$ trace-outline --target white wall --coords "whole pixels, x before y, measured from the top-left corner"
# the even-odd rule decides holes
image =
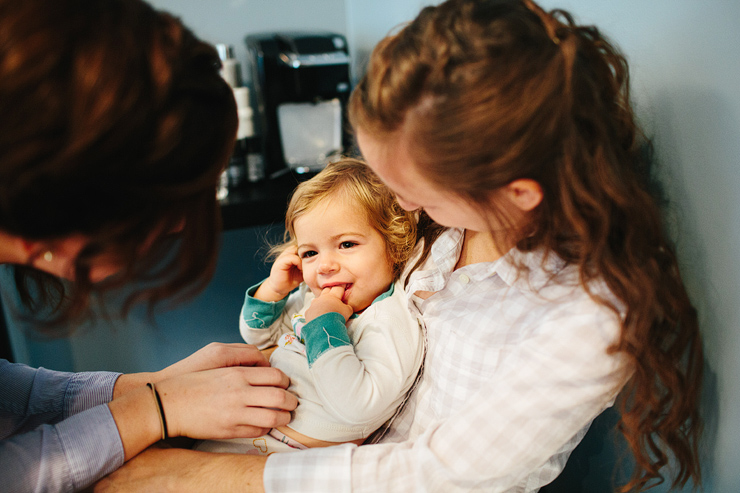
[[[359,0],[346,0],[347,20],[347,30],[352,57],[354,61],[353,75],[355,82],[364,71],[370,53],[375,44],[386,35],[412,19],[416,16],[423,6],[428,5],[439,4],[440,0],[375,0],[371,1]]]

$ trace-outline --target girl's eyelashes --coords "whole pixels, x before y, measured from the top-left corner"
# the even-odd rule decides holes
[[[319,253],[315,250],[307,250],[303,251],[299,251],[298,254],[301,259],[308,258],[315,256]],[[359,243],[355,241],[343,241],[339,243],[339,249],[349,249],[354,247],[358,245]]]

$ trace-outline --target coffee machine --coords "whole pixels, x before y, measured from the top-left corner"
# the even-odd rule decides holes
[[[257,123],[263,139],[266,177],[275,177],[288,172],[303,174],[320,171],[334,157],[345,151],[352,142],[347,131],[346,107],[350,91],[349,53],[345,37],[339,34],[324,32],[274,32],[249,35],[245,37],[255,93],[257,109]]]

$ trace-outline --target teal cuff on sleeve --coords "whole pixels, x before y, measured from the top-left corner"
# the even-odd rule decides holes
[[[345,320],[339,313],[331,312],[322,315],[307,323],[302,329],[301,333],[304,340],[309,367],[310,368],[317,359],[328,350],[338,347],[352,345],[345,324]]]
[[[268,302],[257,299],[253,297],[256,291],[262,283],[259,283],[249,288],[246,292],[244,304],[242,308],[241,315],[247,326],[251,328],[266,328],[272,325],[280,316],[287,302],[287,297],[275,302]]]

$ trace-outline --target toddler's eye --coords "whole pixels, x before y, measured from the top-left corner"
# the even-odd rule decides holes
[[[305,258],[309,258],[314,256],[318,253],[316,251],[310,250],[311,251],[306,251],[301,253],[300,256],[302,259]]]
[[[352,247],[357,245],[357,243],[350,241],[345,241],[340,244],[340,248],[345,249],[347,249],[352,248]]]

